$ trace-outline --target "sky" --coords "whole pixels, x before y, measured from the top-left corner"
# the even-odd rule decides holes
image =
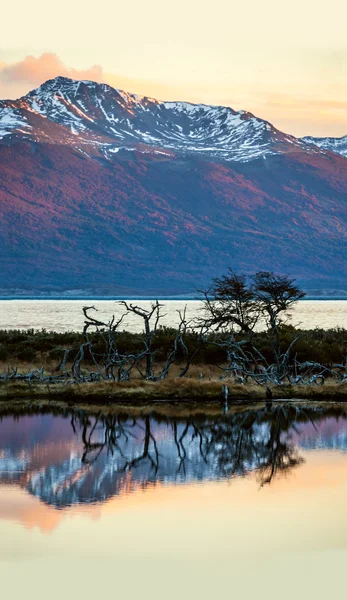
[[[114,0],[101,0],[97,2],[62,0],[54,5],[42,0],[18,0],[1,7],[0,65],[0,98],[18,98],[50,78],[61,75],[108,83],[115,87],[165,100],[182,100],[230,106],[237,110],[242,109],[268,120],[283,131],[297,135],[341,136],[347,134],[347,3],[343,0],[294,0],[283,2],[276,0],[250,0],[246,3],[229,0],[200,1],[196,0],[177,0],[173,3],[156,0],[121,2]]]

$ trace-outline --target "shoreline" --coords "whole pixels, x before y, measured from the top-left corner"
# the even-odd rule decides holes
[[[92,416],[124,416],[138,418],[149,416],[165,420],[173,418],[179,419],[196,418],[204,419],[209,418],[221,418],[230,415],[241,414],[251,411],[265,410],[271,414],[271,408],[269,412],[266,402],[257,400],[247,402],[235,403],[229,405],[228,411],[224,411],[219,402],[175,401],[168,401],[140,403],[121,403],[99,404],[92,402],[79,401],[69,402],[62,400],[40,400],[36,398],[35,400],[23,399],[11,400],[7,402],[0,401],[0,418],[29,415],[46,414],[61,415],[68,417],[76,413],[84,413]],[[339,407],[347,413],[347,401],[322,399],[317,401],[301,399],[278,399],[273,402],[272,406],[274,410],[276,406],[297,407],[304,409],[328,409],[334,407]]]
[[[0,301],[19,301],[23,300],[36,301],[46,301],[50,300],[55,301],[116,301],[130,300],[133,301],[152,301],[156,300],[161,301],[185,301],[189,302],[194,301],[202,301],[201,297],[194,295],[182,295],[172,296],[168,295],[148,296],[142,296],[134,295],[122,296],[82,295],[75,295],[67,296],[56,294],[58,295],[46,295],[38,296],[27,294],[29,295],[0,295]],[[329,295],[323,295],[308,294],[299,301],[313,300],[318,301],[347,300],[347,291],[345,294]]]
[[[72,386],[59,385],[29,384],[22,382],[7,382],[0,385],[0,407],[24,404],[29,407],[34,404],[47,407],[52,407],[58,404],[63,407],[84,406],[93,406],[99,409],[119,408],[142,410],[146,410],[150,407],[163,408],[181,405],[185,409],[189,408],[203,410],[210,405],[221,411],[225,405],[221,395],[221,382],[207,382],[196,385],[196,381],[185,380],[184,385],[179,385],[174,381],[159,386],[154,382],[143,382],[137,385],[130,382],[117,383],[113,382],[81,384]],[[245,407],[260,404],[285,402],[336,403],[347,403],[347,382],[338,384],[333,384],[302,386],[285,385],[279,386],[270,386],[273,396],[272,400],[267,401],[264,387],[238,384],[229,386],[228,408]]]

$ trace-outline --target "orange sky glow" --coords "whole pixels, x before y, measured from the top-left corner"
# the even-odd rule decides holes
[[[182,100],[224,105],[249,111],[271,122],[281,130],[298,135],[341,136],[347,134],[347,39],[345,33],[347,6],[343,0],[331,0],[328,11],[313,0],[295,0],[286,4],[265,0],[261,3],[251,0],[246,7],[232,0],[217,0],[210,6],[194,0],[188,3],[179,0],[173,5],[165,5],[157,0],[145,2],[115,3],[110,0],[100,0],[97,12],[80,0],[73,3],[62,0],[52,20],[43,0],[37,0],[34,12],[30,3],[19,0],[17,4],[7,3],[3,9],[3,22],[16,22],[16,28],[3,28],[0,50],[0,98],[18,98],[48,79],[59,75],[105,82],[115,87],[165,100]]]
[[[47,533],[59,527],[65,519],[78,517],[96,520],[103,519],[112,514],[133,513],[151,510],[159,511],[162,506],[169,515],[171,510],[179,509],[193,511],[196,517],[211,507],[219,506],[221,511],[241,515],[244,511],[248,520],[253,513],[256,527],[257,511],[271,509],[271,519],[279,520],[279,513],[286,511],[285,507],[290,505],[297,511],[304,529],[308,526],[307,519],[325,519],[324,513],[329,499],[333,493],[335,499],[334,510],[340,513],[343,520],[347,493],[346,474],[347,460],[344,454],[337,455],[331,452],[301,452],[304,462],[288,474],[276,477],[269,486],[260,487],[257,473],[252,473],[246,478],[238,478],[223,482],[211,482],[202,484],[176,485],[165,485],[160,482],[150,483],[143,489],[134,487],[130,473],[122,493],[111,498],[105,502],[92,505],[78,505],[60,510],[51,507],[30,495],[18,485],[1,484],[0,523],[5,521],[18,523],[28,529],[36,528],[43,533]],[[309,514],[303,513],[302,500],[309,510]],[[339,533],[346,539],[346,532],[343,528]],[[273,498],[275,506],[271,503]]]
[[[116,496],[103,504],[69,507],[63,510],[51,508],[16,485],[1,485],[0,535],[3,542],[0,547],[0,570],[2,589],[7,597],[24,597],[28,591],[35,590],[35,598],[45,598],[49,584],[55,583],[49,595],[55,600],[66,596],[66,588],[72,597],[95,598],[110,590],[112,585],[126,597],[163,598],[163,588],[167,599],[177,598],[183,586],[187,597],[209,598],[222,596],[228,585],[243,598],[278,598],[279,589],[284,600],[292,600],[298,589],[303,593],[297,597],[310,597],[323,600],[343,588],[347,547],[347,532],[345,514],[347,494],[346,473],[347,459],[344,453],[301,451],[305,462],[284,476],[274,479],[270,486],[260,487],[256,474],[223,482],[209,482],[186,485],[149,485],[146,489]]]

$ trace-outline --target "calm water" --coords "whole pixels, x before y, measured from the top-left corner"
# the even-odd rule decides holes
[[[98,598],[103,597],[140,598],[284,598],[326,598],[344,594],[347,551],[347,408],[336,406],[328,408],[287,405],[267,409],[246,410],[213,417],[167,418],[151,416],[135,419],[125,414],[98,418],[79,413],[24,415],[18,418],[4,416],[0,423],[0,585],[4,598]]]
[[[79,332],[83,327],[83,315],[82,310],[83,306],[93,305],[98,309],[100,318],[107,320],[114,314],[120,316],[125,311],[116,301],[76,300],[1,300],[0,305],[0,329],[26,329],[30,328],[39,329],[43,328],[59,332],[74,330]],[[291,322],[304,328],[308,329],[317,327],[326,329],[334,327],[347,327],[347,301],[341,300],[322,301],[307,300],[298,303],[292,312]],[[202,304],[198,301],[177,301],[163,300],[163,311],[166,315],[161,321],[162,325],[173,326],[178,324],[177,310],[182,310],[187,304],[187,317],[192,318],[200,314]],[[129,331],[140,332],[143,327],[142,319],[135,316],[129,315],[123,322],[123,327]],[[135,301],[134,303],[147,308],[151,305],[150,301]]]

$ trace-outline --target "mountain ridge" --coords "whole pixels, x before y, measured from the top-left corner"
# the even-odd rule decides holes
[[[145,152],[156,147],[166,153],[171,151],[183,153],[196,152],[221,159],[244,162],[279,152],[291,152],[303,148],[307,151],[316,152],[311,143],[308,147],[306,142],[278,130],[271,123],[243,110],[237,111],[225,106],[201,104],[179,101],[161,101],[145,96],[141,96],[90,81],[81,81],[60,77],[48,81],[19,99],[12,101],[0,101],[0,109],[7,112],[0,121],[0,138],[18,133],[35,141],[54,140],[76,146],[88,155],[88,149],[95,144],[106,159],[111,159],[111,154],[124,150],[135,150]],[[46,123],[36,124],[36,130],[32,136],[33,120],[42,117],[46,119]],[[66,131],[54,129],[53,123],[64,127]]]
[[[291,274],[307,287],[321,289],[344,288],[346,280],[347,196],[347,158],[281,133],[269,124],[250,114],[229,109],[179,103],[164,103],[138,96],[134,101],[103,84],[76,82],[64,79],[49,81],[17,101],[0,101],[0,258],[3,265],[3,289],[93,289],[105,294],[121,294],[124,289],[137,295],[184,294],[208,284],[212,277],[221,275],[229,267],[249,273],[259,270],[272,270]]]
[[[339,137],[316,137],[308,136],[301,138],[303,140],[308,143],[313,144],[317,146],[322,149],[339,154],[347,158],[347,135]]]

